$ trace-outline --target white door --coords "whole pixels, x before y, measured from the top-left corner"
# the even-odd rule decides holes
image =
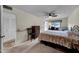
[[[16,39],[16,16],[13,14],[7,12],[3,12],[3,16],[2,25],[1,24],[2,28],[2,35],[5,35],[4,39],[3,37],[3,42],[10,40]]]

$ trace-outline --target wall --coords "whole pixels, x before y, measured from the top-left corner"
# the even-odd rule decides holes
[[[75,9],[75,10],[71,15],[68,20],[68,25],[70,31],[71,27],[73,27],[75,25],[79,25],[79,8]]]
[[[14,8],[13,7],[13,11],[8,11],[5,9],[3,10],[7,12],[14,13],[16,16],[16,25],[17,29],[24,30],[26,28],[30,27],[34,25],[39,25],[41,28],[42,31],[44,27],[43,26],[43,19],[34,15],[28,13],[24,11]],[[21,32],[17,32],[17,35],[16,44],[18,44],[26,40],[27,40],[27,31],[23,31]]]
[[[63,18],[62,20],[61,27],[68,27],[68,18]]]

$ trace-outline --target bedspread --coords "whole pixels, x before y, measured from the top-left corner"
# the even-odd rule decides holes
[[[74,36],[73,33],[66,32],[56,31],[51,31],[53,32],[49,31],[50,32],[46,31],[45,32],[41,32],[39,36],[39,40],[47,41],[50,42],[61,45],[62,46],[69,48],[73,48],[74,46],[74,44],[79,44],[79,37]]]

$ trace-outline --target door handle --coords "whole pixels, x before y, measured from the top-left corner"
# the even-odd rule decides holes
[[[4,38],[6,36],[4,35],[2,36],[0,36],[0,38]]]

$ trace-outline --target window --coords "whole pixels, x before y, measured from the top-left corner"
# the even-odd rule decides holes
[[[53,21],[52,24],[53,27],[60,28],[61,26],[61,21],[59,20],[55,20],[57,21]]]
[[[50,29],[50,31],[52,27],[58,28],[58,30],[61,26],[61,24],[62,20],[56,20],[54,21],[45,21],[45,25],[44,29],[45,31]]]

